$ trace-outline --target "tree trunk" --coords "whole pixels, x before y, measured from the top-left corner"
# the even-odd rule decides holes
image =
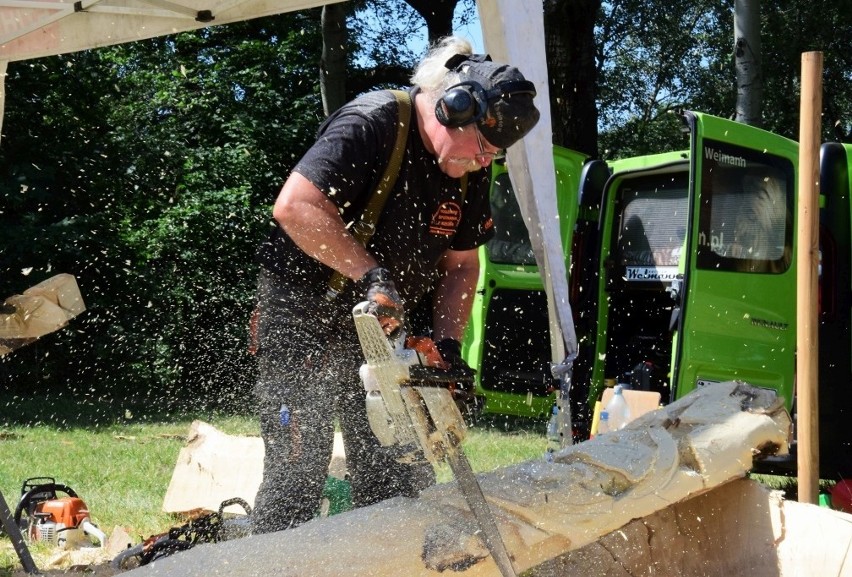
[[[594,25],[601,6],[600,0],[544,0],[545,47],[547,55],[554,143],[598,157],[598,145],[596,93],[597,73],[595,63],[596,48],[594,34]]]
[[[429,44],[431,45],[441,38],[452,34],[453,30],[452,26],[453,16],[459,0],[406,0],[406,3],[421,15],[425,21],[427,26]]]
[[[343,105],[346,101],[345,85],[346,81],[346,29],[344,3],[323,5],[321,20],[322,28],[323,45],[320,69],[320,86],[324,112],[326,117]]]
[[[760,0],[736,0],[734,20],[735,60],[737,90],[736,113],[736,121],[750,125],[759,126],[763,123],[761,106],[763,85],[762,80],[760,26]]]

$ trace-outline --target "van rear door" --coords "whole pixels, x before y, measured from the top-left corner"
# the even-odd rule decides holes
[[[688,111],[684,117],[691,131],[690,176],[690,223],[686,242],[684,275],[680,292],[680,312],[674,344],[672,373],[673,398],[679,398],[698,387],[734,378],[778,390],[792,406],[796,329],[795,212],[797,143],[748,125]]]

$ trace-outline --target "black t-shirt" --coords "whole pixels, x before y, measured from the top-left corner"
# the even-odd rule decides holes
[[[447,249],[466,250],[478,247],[491,238],[493,231],[488,196],[490,170],[482,170],[468,174],[466,191],[462,201],[461,180],[445,175],[439,168],[437,158],[427,151],[418,131],[416,113],[412,102],[412,113],[406,147],[398,177],[381,214],[374,233],[367,247],[381,265],[391,272],[401,296],[409,303],[416,302],[431,286],[437,275],[436,264]],[[318,138],[294,169],[327,195],[340,211],[343,221],[349,226],[360,217],[388,163],[396,140],[398,116],[396,99],[390,91],[378,91],[361,96],[332,114],[321,127]],[[332,271],[300,250],[280,228],[276,227],[271,236],[259,249],[259,263],[280,276],[284,282],[315,287],[318,293],[325,293]]]

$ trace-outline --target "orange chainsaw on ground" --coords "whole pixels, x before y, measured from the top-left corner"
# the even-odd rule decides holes
[[[106,536],[91,520],[88,507],[73,489],[65,485],[56,483],[53,477],[34,477],[23,482],[21,493],[22,495],[14,514],[14,520],[23,534],[31,542],[46,542],[62,548],[73,549],[96,546],[105,547]],[[60,492],[66,496],[60,497]]]

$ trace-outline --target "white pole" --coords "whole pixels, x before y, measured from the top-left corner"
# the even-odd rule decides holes
[[[8,61],[0,60],[0,139],[2,139],[2,132],[3,118],[5,110],[5,82],[7,74],[7,69]]]

